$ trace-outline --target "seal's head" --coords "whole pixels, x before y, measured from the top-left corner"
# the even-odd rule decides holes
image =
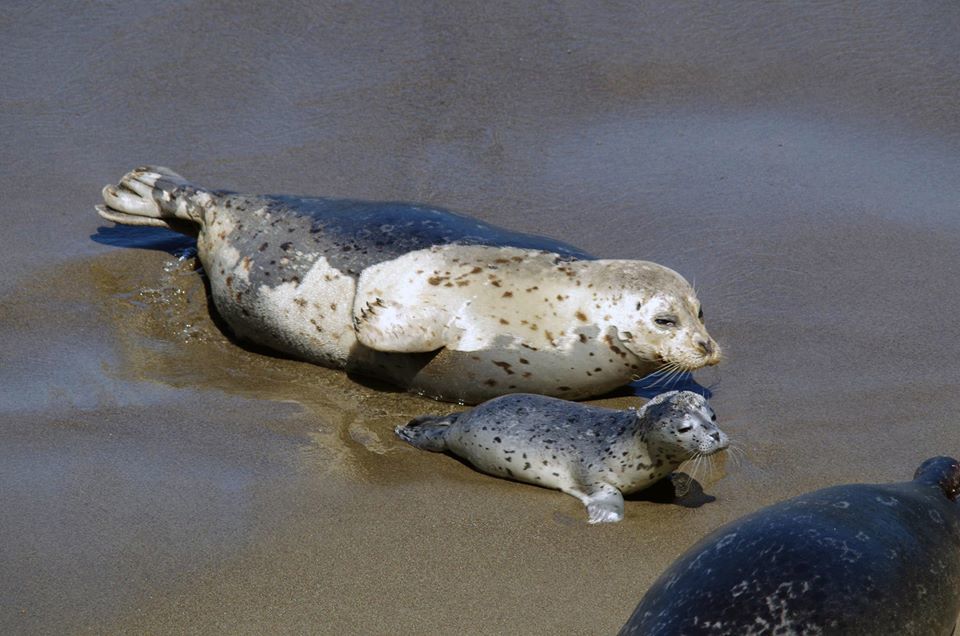
[[[639,412],[639,416],[646,421],[649,428],[647,442],[658,440],[660,444],[680,449],[686,453],[685,459],[698,455],[705,456],[726,449],[730,443],[727,435],[716,426],[716,414],[702,395],[689,391],[671,391],[659,395],[647,402]]]
[[[642,359],[658,364],[662,369],[689,371],[705,366],[717,364],[721,359],[721,349],[705,329],[703,308],[692,286],[674,270],[652,263],[640,262],[626,262],[625,267],[630,270],[620,274],[635,281],[634,291],[625,292],[621,299],[617,324],[620,340],[627,349]]]
[[[960,462],[954,458],[940,456],[925,460],[915,472],[914,480],[924,483],[933,484],[941,488],[945,496],[952,501],[956,501],[960,491]]]

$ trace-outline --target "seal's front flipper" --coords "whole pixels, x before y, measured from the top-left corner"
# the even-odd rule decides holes
[[[429,304],[415,305],[405,305],[378,297],[371,298],[362,298],[359,290],[354,305],[353,323],[358,340],[364,345],[378,351],[401,353],[429,352],[439,349],[446,344],[444,339],[446,318],[445,312],[437,310]]]
[[[608,484],[599,484],[591,491],[579,497],[587,509],[590,524],[617,522],[622,521],[624,514],[624,498],[619,490]]]
[[[108,185],[101,191],[105,204],[96,207],[100,216],[120,224],[146,226],[163,227],[180,231],[184,228],[184,222],[197,223],[202,222],[202,208],[212,202],[213,195],[208,191],[192,184],[180,175],[167,168],[149,166],[135,169],[124,176],[117,185]]]

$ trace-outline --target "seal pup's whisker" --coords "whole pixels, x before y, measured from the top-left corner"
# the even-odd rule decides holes
[[[738,469],[742,467],[747,452],[740,441],[731,439],[727,449],[728,455]]]

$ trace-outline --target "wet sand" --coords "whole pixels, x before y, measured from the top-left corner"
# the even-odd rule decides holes
[[[956,425],[960,259],[960,114],[960,10],[947,3],[900,8],[859,5],[676,7],[448,4],[292,4],[282,11],[249,5],[241,12],[206,0],[167,4],[48,4],[16,7],[1,21],[0,210],[5,264],[0,289],[0,627],[3,633],[612,633],[623,623],[649,584],[679,553],[721,523],[800,492],[837,483],[906,480],[926,456],[960,454]],[[722,366],[696,375],[711,391],[721,425],[744,451],[695,473],[709,501],[692,508],[658,495],[629,500],[622,524],[588,527],[581,504],[563,494],[482,476],[450,457],[416,451],[393,440],[392,427],[412,416],[455,409],[297,362],[246,350],[225,337],[211,318],[195,262],[177,258],[191,243],[167,232],[111,228],[92,211],[102,186],[145,162],[170,166],[202,184],[239,190],[418,201],[462,211],[510,228],[550,235],[602,256],[656,260],[696,281],[709,328],[728,353]],[[622,406],[641,403],[630,396],[597,401]]]

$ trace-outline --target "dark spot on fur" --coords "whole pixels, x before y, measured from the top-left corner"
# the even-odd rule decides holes
[[[510,363],[503,361],[493,361],[493,364],[501,368],[509,375],[515,374]]]
[[[514,296],[512,295],[514,294],[510,291],[505,291],[504,293],[503,291],[502,297],[507,298]]]
[[[497,385],[497,382],[492,379],[489,379],[484,382],[485,385],[492,387]]]
[[[259,246],[258,251],[262,252],[266,250],[268,246],[268,244],[269,243],[265,242]]]
[[[496,443],[501,443],[502,440],[501,439],[499,436],[495,436],[492,440]]]
[[[289,251],[290,250],[292,246],[292,242],[285,242],[280,245],[281,249],[285,251]]]
[[[585,322],[587,321],[587,317],[583,312],[578,310],[575,314],[576,318],[581,321]]]

